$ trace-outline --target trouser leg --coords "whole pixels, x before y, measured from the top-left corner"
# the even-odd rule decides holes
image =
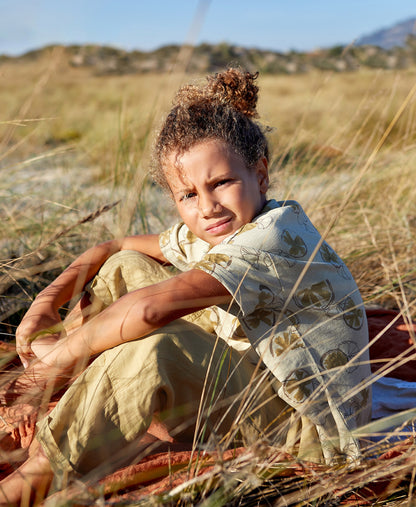
[[[68,390],[55,409],[39,426],[38,437],[56,472],[84,474],[106,463],[113,469],[132,461],[139,448],[138,442],[146,431],[155,413],[162,419],[168,431],[178,440],[193,442],[195,429],[196,439],[203,440],[210,436],[223,435],[232,428],[246,440],[257,438],[273,421],[274,417],[285,410],[286,405],[276,397],[270,387],[253,383],[254,366],[241,356],[201,327],[180,319],[144,339],[124,344],[101,354]],[[169,272],[150,258],[134,252],[121,252],[107,261],[91,284],[89,290],[94,301],[106,306],[127,292],[169,277]],[[203,325],[207,322],[201,316],[190,316],[189,320]]]
[[[262,435],[262,429],[271,423],[281,407],[270,387],[257,388],[255,383],[251,384],[254,367],[237,353],[229,349],[221,339],[215,348],[215,339],[193,324],[178,321],[164,328],[163,332],[138,341],[124,344],[101,354],[67,391],[53,412],[39,424],[38,437],[55,471],[85,474],[105,463],[111,470],[130,463],[140,451],[139,442],[155,414],[162,420],[168,431],[177,441],[193,442],[196,427],[196,441],[204,441],[213,436],[219,440],[237,423],[239,437],[244,441],[251,441]],[[241,405],[250,407],[243,416]],[[250,401],[250,390],[257,390],[256,394]]]

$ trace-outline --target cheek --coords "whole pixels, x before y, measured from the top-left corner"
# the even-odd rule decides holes
[[[245,189],[241,188],[236,189],[231,192],[225,194],[220,202],[223,208],[231,211],[239,215],[244,214],[247,209],[248,205],[250,201],[250,189]]]
[[[185,223],[189,223],[194,219],[195,213],[195,212],[191,206],[183,205],[176,205],[176,208],[181,218]]]

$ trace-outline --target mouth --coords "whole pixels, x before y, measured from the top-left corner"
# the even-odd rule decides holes
[[[220,220],[210,225],[205,229],[207,233],[213,234],[217,234],[222,232],[226,229],[227,229],[228,225],[231,221],[231,218],[226,218],[221,220]]]

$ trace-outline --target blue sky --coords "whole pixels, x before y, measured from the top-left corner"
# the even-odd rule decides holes
[[[350,43],[360,36],[409,18],[416,16],[416,0],[199,0],[0,0],[0,54],[14,55],[52,43],[72,44],[91,43],[105,44],[127,49],[150,50],[172,42],[176,44],[208,42],[213,43],[224,41],[245,46],[285,51],[290,49],[307,50],[335,45],[339,43]]]

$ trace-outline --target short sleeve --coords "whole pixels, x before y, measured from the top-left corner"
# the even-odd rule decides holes
[[[195,264],[194,268],[203,270],[214,277],[223,284],[234,297],[244,317],[250,314],[259,306],[262,290],[269,292],[272,298],[280,291],[280,283],[277,274],[273,273],[272,262],[268,254],[251,246],[228,244],[218,248],[214,248],[199,262]]]

